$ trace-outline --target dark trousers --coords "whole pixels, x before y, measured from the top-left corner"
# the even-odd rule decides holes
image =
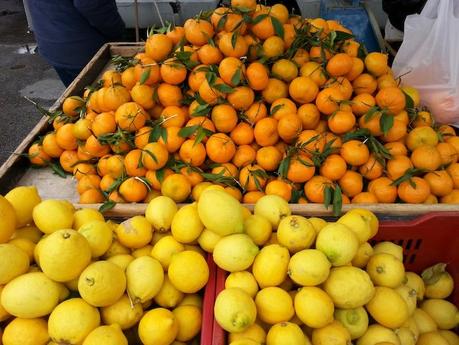
[[[71,83],[77,76],[80,73],[81,69],[63,68],[53,66],[56,71],[59,77],[65,86],[66,87],[68,87]]]

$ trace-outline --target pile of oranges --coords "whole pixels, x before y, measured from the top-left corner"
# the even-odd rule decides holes
[[[130,58],[114,57],[116,68],[105,72],[96,87],[88,88],[82,97],[72,96],[65,100],[61,111],[53,115],[53,130],[31,146],[29,152],[30,161],[36,165],[56,165],[57,158],[63,170],[74,175],[77,180],[81,203],[145,202],[162,193],[178,202],[198,199],[202,190],[211,185],[219,186],[242,202],[254,203],[264,194],[276,194],[290,202],[301,203],[312,202],[339,205],[343,203],[459,203],[459,139],[450,125],[436,125],[430,112],[420,107],[418,91],[408,86],[402,87],[388,65],[387,56],[378,52],[368,53],[354,38],[351,32],[335,20],[306,19],[290,14],[284,5],[263,6],[252,0],[233,0],[230,7],[222,7],[186,21],[183,26],[170,27],[151,32],[145,44],[145,51]]]

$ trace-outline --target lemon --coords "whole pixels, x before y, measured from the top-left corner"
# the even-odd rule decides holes
[[[286,200],[277,195],[265,195],[258,200],[255,205],[254,210],[254,214],[261,216],[267,219],[271,224],[273,229],[277,229],[280,222],[283,218],[291,215],[291,211],[289,206]]]
[[[11,240],[10,239],[9,243],[15,246],[23,251],[28,257],[30,263],[34,262],[34,252],[36,244],[30,240],[25,238],[15,238]]]
[[[230,343],[229,345],[258,345],[260,344],[250,339],[240,339]]]
[[[374,237],[377,234],[379,226],[379,221],[375,214],[372,212],[366,209],[358,208],[354,208],[351,210],[347,212],[350,213],[356,213],[360,215],[366,220],[370,227],[371,233],[370,238]]]
[[[459,313],[457,308],[455,305],[448,301],[440,299],[430,299],[423,302],[420,308],[425,311],[433,319],[440,329],[448,330],[454,328],[458,325],[459,321]]]
[[[184,246],[185,250],[192,251],[193,251],[197,253],[203,257],[205,259],[207,259],[207,253],[197,244],[184,244]]]
[[[378,254],[374,254],[370,259],[367,265],[367,271],[374,284],[377,286],[383,286],[393,288],[395,288],[401,285],[405,277],[405,271],[404,267],[403,262],[399,260],[391,254],[380,253]]]
[[[407,306],[409,315],[412,315],[415,309],[417,304],[416,291],[405,285],[401,285],[395,289],[404,300]]]
[[[7,320],[11,315],[7,312],[1,303],[0,304],[0,322]],[[0,298],[2,293],[4,286],[0,286]],[[0,338],[1,340],[1,336]]]
[[[405,285],[416,291],[416,296],[418,301],[420,301],[424,299],[425,290],[425,286],[423,281],[421,277],[415,273],[413,272],[406,272],[405,275],[404,285]]]
[[[115,264],[119,267],[124,271],[125,271],[130,262],[131,262],[135,259],[132,255],[126,254],[119,254],[121,255],[116,255],[111,257],[107,259],[107,261]]]
[[[371,245],[367,242],[360,244],[356,254],[351,262],[353,266],[361,268],[365,268],[370,258],[373,254],[373,249]]]
[[[242,271],[250,267],[259,251],[258,247],[253,242],[249,236],[245,234],[234,234],[222,238],[216,245],[213,252],[213,258],[216,264],[221,268],[229,272]]]
[[[285,344],[298,345],[305,345],[310,344],[306,337],[299,326],[293,323],[289,322],[284,322],[273,325],[270,329],[267,335],[267,344],[274,345],[281,345]]]
[[[340,345],[346,345],[351,343],[351,337],[349,331],[339,322],[336,320],[321,328],[313,329],[312,334],[312,343],[315,345],[325,345],[329,344]]]
[[[176,339],[183,342],[186,342],[192,339],[200,332],[202,323],[202,316],[201,309],[195,306],[187,305],[179,306],[172,311],[177,321],[179,326],[179,330]]]
[[[232,332],[236,333],[245,331],[249,327],[254,324],[257,316],[257,308],[252,298],[244,291],[238,288],[229,288],[222,291],[217,295],[214,306],[214,311],[215,319],[222,328],[228,332]]]
[[[452,292],[454,288],[454,283],[453,279],[450,274],[446,270],[446,264],[438,264],[424,270],[421,275],[423,280],[425,284],[425,296],[429,298],[447,298]]]
[[[227,277],[225,281],[225,288],[239,288],[244,291],[248,294],[253,298],[259,290],[259,287],[256,280],[254,276],[251,272],[247,271],[236,272],[230,273]]]
[[[202,309],[203,301],[201,295],[197,294],[186,294],[179,304],[177,305],[181,306],[188,305],[197,307],[201,309]]]
[[[358,239],[360,244],[367,242],[372,236],[372,233],[370,225],[370,220],[362,215],[356,212],[348,212],[341,216],[337,221],[337,223],[345,225],[356,235]]]
[[[103,256],[103,258],[109,258],[116,255],[129,254],[132,252],[126,247],[122,245],[119,241],[115,240],[113,240],[111,245],[109,249],[107,250]]]
[[[359,246],[359,242],[355,234],[345,225],[337,223],[330,223],[323,228],[317,236],[316,243],[316,248],[324,253],[332,264],[334,266],[342,266],[350,263],[356,254]]]
[[[163,269],[159,261],[151,257],[144,256],[135,259],[127,266],[126,271],[127,291],[134,304],[135,303],[143,303],[153,298],[159,292],[164,281],[164,274]]]
[[[171,226],[171,232],[173,237],[178,241],[182,243],[191,243],[197,239],[200,235],[204,228],[199,216],[196,203],[187,205],[179,209],[173,218]]]
[[[154,298],[154,301],[160,306],[166,308],[175,308],[182,301],[184,297],[184,293],[178,290],[171,282],[168,276],[166,275],[163,283],[159,291]]]
[[[161,192],[157,190],[153,189],[152,189],[148,191],[147,195],[143,201],[144,203],[148,203],[154,199],[155,198],[161,195]]]
[[[367,310],[372,317],[381,325],[394,329],[402,326],[409,317],[408,308],[403,298],[393,289],[385,287],[376,287],[374,296],[366,305]]]
[[[64,283],[65,286],[72,291],[78,291],[78,283],[79,277],[76,278]]]
[[[362,337],[357,340],[357,345],[374,345],[379,343],[386,342],[391,343],[395,345],[401,345],[399,339],[393,330],[390,329],[378,324],[370,325],[365,333]]]
[[[292,299],[288,292],[278,287],[268,287],[260,290],[256,295],[255,302],[257,309],[257,315],[262,321],[272,325],[281,322],[287,321],[291,319],[295,313]]]
[[[29,257],[26,252],[21,249],[13,244],[9,243],[0,244],[0,285],[4,285],[10,281],[14,278],[28,271],[29,265]]]
[[[449,345],[459,345],[459,336],[452,331],[444,330],[440,330],[439,333],[440,333],[442,337],[446,339]]]
[[[165,236],[158,241],[153,247],[151,254],[153,258],[157,259],[161,264],[165,271],[167,270],[170,264],[172,256],[180,252],[184,251],[185,247],[172,236]]]
[[[100,311],[103,323],[108,325],[115,324],[119,325],[123,330],[128,329],[135,325],[141,318],[143,314],[143,309],[141,303],[132,303],[129,298],[125,293],[120,299],[111,305],[101,308]]]
[[[156,231],[162,232],[166,232],[170,229],[173,218],[177,211],[177,206],[175,202],[170,198],[166,196],[158,196],[149,202],[146,209],[145,214],[146,219],[151,223]]]
[[[112,243],[113,239],[113,233],[111,228],[108,224],[103,221],[99,220],[91,220],[93,221],[85,222],[79,229],[78,227],[78,232],[84,236],[87,240],[90,246],[92,258],[96,258],[102,256],[110,247]]]
[[[225,236],[231,234],[243,232],[243,216],[240,204],[236,199],[224,191],[206,189],[201,195],[197,204],[199,216],[205,227],[221,236]]]
[[[0,195],[0,243],[5,243],[10,239],[14,232],[16,228],[16,216],[14,208],[12,204],[4,197]]]
[[[143,247],[135,250],[131,253],[134,258],[137,258],[143,256],[151,256],[151,252],[153,248],[153,246],[151,245],[147,245]]]
[[[138,329],[139,337],[144,345],[169,345],[176,339],[179,329],[179,324],[174,314],[169,310],[162,308],[155,308],[145,313],[139,323]]]
[[[40,248],[39,256],[40,266],[43,271],[47,276],[56,281],[61,282],[69,281],[79,276],[84,269],[91,262],[91,252],[89,244],[85,237],[76,231],[63,229],[65,230],[57,230],[41,241],[44,241]]]
[[[306,325],[313,328],[321,328],[333,321],[334,305],[330,297],[322,290],[316,287],[302,287],[296,294],[294,300],[295,311],[300,320]]]
[[[348,309],[349,308],[356,308],[364,305],[372,299],[374,295],[375,289],[367,273],[361,269],[349,266],[345,266],[331,269],[330,274],[323,287],[325,291],[332,299],[336,307]]]
[[[423,310],[417,307],[412,316],[413,320],[414,320],[419,331],[419,333],[425,333],[435,331],[439,328],[438,327],[435,321],[428,313]]]
[[[49,234],[61,229],[71,229],[73,224],[75,211],[72,204],[65,200],[56,200],[50,199],[40,202],[33,210],[33,220],[36,226],[44,233]]]
[[[321,218],[315,217],[311,217],[307,219],[313,227],[317,234],[328,224],[327,221]]]
[[[123,222],[117,227],[116,232],[117,238],[120,243],[125,246],[132,249],[136,249],[141,248],[150,243],[152,236],[152,225],[148,222],[146,218],[142,216],[135,216]]]
[[[359,338],[365,333],[368,327],[369,321],[368,315],[366,311],[362,306],[357,308],[345,309],[335,309],[334,316],[337,321],[341,322],[344,327],[349,331],[352,340]]]
[[[447,340],[438,332],[427,332],[429,333],[425,333],[421,334],[417,342],[417,345],[449,345]]]
[[[257,344],[265,344],[266,342],[266,332],[258,323],[254,323],[245,330],[242,332],[234,333],[230,333],[228,337],[228,340],[230,344],[233,342],[240,340],[251,340],[255,342]]]
[[[9,282],[3,289],[1,296],[1,304],[6,311],[12,315],[23,318],[34,318],[48,315],[58,303],[60,291],[58,284],[50,279],[42,272],[27,273],[16,278]]]
[[[293,215],[284,217],[280,222],[278,226],[277,233],[277,238],[280,244],[286,247],[291,253],[295,253],[301,250],[309,248],[314,242],[316,235],[316,231],[312,225],[305,217]]]
[[[154,231],[153,234],[152,239],[150,243],[150,244],[154,246],[159,240],[166,236],[171,236],[171,232],[170,231],[164,232],[161,233],[161,232]]]
[[[206,285],[209,278],[209,268],[207,263],[201,255],[193,251],[187,250],[176,254],[172,258],[168,270],[168,276],[172,284],[180,291],[186,293],[194,293],[200,290]]]
[[[209,187],[212,186],[212,183],[207,181],[203,182],[201,182],[195,185],[192,189],[192,197],[194,201],[199,201],[199,199],[203,191]]]
[[[83,299],[90,304],[96,307],[102,307],[110,305],[116,302],[123,294],[126,288],[126,278],[123,270],[115,264],[107,261],[98,261],[89,265],[80,275],[78,285],[78,291]]]
[[[374,252],[374,254],[378,254],[383,253],[390,254],[397,258],[399,261],[403,262],[403,247],[399,246],[392,242],[388,241],[378,242],[373,248]]]
[[[408,329],[416,341],[420,334],[419,329],[413,317],[411,315],[411,317],[407,319],[407,320],[402,326],[399,330],[403,328],[406,329]],[[403,343],[401,344],[403,345]]]
[[[97,308],[90,305],[81,298],[73,298],[60,303],[51,313],[48,320],[48,332],[53,341],[57,342],[59,344],[81,344],[90,332],[100,325],[100,315]]]
[[[252,271],[254,276],[260,287],[261,288],[280,285],[286,278],[290,256],[288,249],[276,244],[263,247],[253,262]]]
[[[314,249],[305,249],[294,254],[291,258],[288,265],[288,276],[297,284],[303,286],[315,286],[321,284],[328,278],[331,265],[326,256],[321,251]]]
[[[212,253],[215,247],[215,246],[221,238],[219,235],[207,229],[204,229],[201,233],[197,240],[201,248],[205,250],[206,252],[211,253]]]
[[[33,208],[41,202],[41,199],[35,186],[19,186],[9,191],[5,196],[5,197],[10,203],[13,207],[15,211],[16,217],[16,227],[22,227],[31,224],[33,220],[32,214]]]
[[[270,222],[265,218],[261,216],[257,215],[249,215],[244,222],[244,229],[247,235],[249,235],[255,244],[260,246],[265,244],[269,239],[272,233],[272,226]]]
[[[37,243],[38,243],[43,235],[43,234],[36,226],[32,225],[28,226],[26,226],[18,229],[14,232],[13,237],[13,239],[17,239],[22,238],[27,239],[31,241],[36,244]]]
[[[400,341],[400,345],[415,345],[418,337],[408,328],[403,326],[402,327],[395,330],[395,332]]]
[[[105,219],[101,212],[95,209],[86,208],[77,210],[74,214],[73,227],[76,230],[80,229],[81,227],[87,223],[94,221],[98,221],[105,222]]]
[[[4,345],[44,345],[48,343],[49,339],[47,322],[43,319],[39,318],[26,319],[20,318],[15,318],[5,327],[2,339]]]
[[[103,326],[98,327],[89,333],[82,345],[98,345],[102,344],[107,345],[128,345],[128,342],[121,329],[116,323],[115,325]]]

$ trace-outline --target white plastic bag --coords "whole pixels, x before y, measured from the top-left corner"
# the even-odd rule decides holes
[[[459,0],[428,0],[421,14],[407,16],[405,23],[404,40],[394,60],[393,69],[395,76],[402,76],[402,84],[418,88],[421,98],[421,103],[430,109],[437,122],[459,125]]]

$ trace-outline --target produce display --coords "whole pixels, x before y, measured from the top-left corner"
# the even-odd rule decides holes
[[[351,32],[335,20],[307,19],[291,15],[282,3],[268,7],[251,0],[233,0],[230,8],[222,7],[186,21],[184,25],[152,30],[145,44],[145,51],[132,57],[114,56],[112,69],[107,70],[97,84],[87,88],[83,95],[67,97],[59,111],[48,114],[55,128],[29,147],[30,162],[36,166],[51,166],[56,172],[74,174],[81,203],[105,203],[104,209],[121,202],[146,202],[161,194],[179,202],[196,200],[195,193],[212,184],[218,184],[243,203],[254,203],[264,195],[277,195],[292,203],[318,203],[333,204],[337,213],[343,203],[459,203],[459,138],[451,126],[436,124],[431,113],[421,106],[417,90],[403,84],[401,78],[392,74],[386,55],[378,52],[367,53],[363,45],[357,42]]]

